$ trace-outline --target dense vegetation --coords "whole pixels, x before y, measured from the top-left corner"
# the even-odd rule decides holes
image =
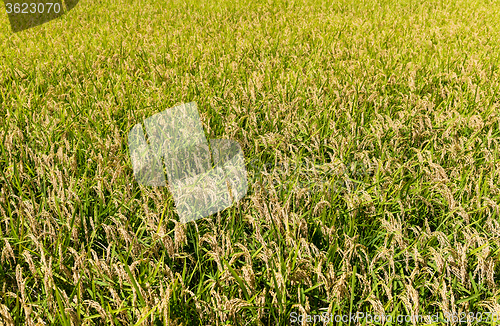
[[[339,0],[335,1],[165,1],[83,0],[62,18],[13,35],[4,11],[0,17],[0,325],[89,325],[93,324],[204,325],[290,325],[292,314],[346,314],[360,312],[395,316],[405,314],[447,316],[466,312],[500,313],[500,243],[499,78],[500,4],[496,1]],[[168,188],[146,188],[135,183],[127,146],[127,134],[131,127],[145,118],[180,103],[196,101],[208,138],[229,138],[239,141],[248,160],[249,192],[238,204],[213,216],[181,225]]]

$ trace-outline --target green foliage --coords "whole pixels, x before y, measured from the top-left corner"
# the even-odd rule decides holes
[[[500,196],[499,133],[498,17],[499,3],[492,1],[313,1],[105,1],[83,1],[61,19],[12,35],[5,13],[0,22],[0,325],[48,324],[65,325],[121,324],[176,325],[289,325],[291,312],[306,314],[367,312],[394,316],[409,314],[448,316],[472,312],[499,313],[500,224],[498,220]],[[207,138],[230,138],[240,142],[248,163],[249,192],[239,203],[221,213],[184,225],[179,223],[168,188],[145,188],[135,183],[127,147],[127,134],[131,127],[145,118],[179,103],[197,101]],[[471,324],[496,324],[485,319]]]

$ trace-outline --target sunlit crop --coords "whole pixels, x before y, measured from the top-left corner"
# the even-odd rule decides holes
[[[473,312],[500,314],[500,221],[500,159],[499,2],[486,0],[428,1],[393,0],[285,1],[93,1],[81,0],[77,7],[59,19],[13,35],[4,10],[0,14],[0,325],[291,325],[290,314],[370,312],[397,316],[403,314],[447,316]],[[135,182],[127,145],[128,130],[145,118],[173,106],[195,100],[208,138],[237,140],[244,151],[250,181],[247,197],[218,214],[185,224],[180,223],[169,188],[142,187]]]

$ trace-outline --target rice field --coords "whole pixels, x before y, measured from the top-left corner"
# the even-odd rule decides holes
[[[0,13],[0,325],[19,325],[495,325],[500,322],[500,127],[500,50],[500,2],[492,0],[417,1],[411,0],[301,0],[237,1],[81,0],[73,10],[51,22],[13,34],[5,10]],[[236,139],[244,152],[249,182],[247,195],[233,206],[214,215],[186,224],[180,223],[169,188],[140,186],[134,179],[127,143],[128,130],[145,118],[179,104],[196,101],[207,138]],[[389,320],[323,318],[319,316],[391,316]],[[401,316],[434,316],[425,320],[397,318]]]

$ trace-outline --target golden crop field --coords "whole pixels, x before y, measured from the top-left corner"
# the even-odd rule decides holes
[[[84,0],[59,19],[13,34],[3,5],[0,18],[0,325],[458,325],[496,325],[500,320],[500,115],[500,1],[486,0],[419,1],[411,0],[301,0],[235,1]],[[147,117],[181,103],[196,101],[207,138],[236,139],[244,152],[249,180],[247,195],[232,207],[194,222],[180,223],[169,188],[140,186],[134,178],[127,142],[128,131]],[[384,321],[365,318],[342,320],[349,316],[392,316]],[[423,319],[397,319],[401,316],[427,316]],[[327,322],[317,316],[332,316]]]

